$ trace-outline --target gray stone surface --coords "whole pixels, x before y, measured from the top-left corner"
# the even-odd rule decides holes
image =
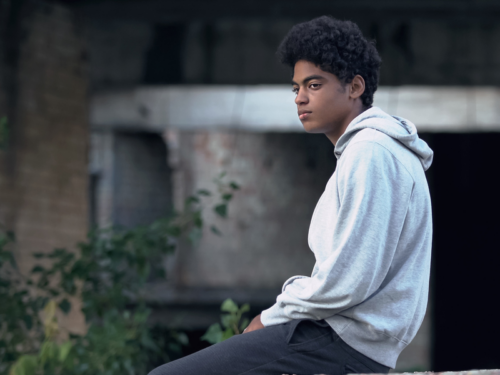
[[[180,132],[176,136],[168,135],[170,150],[178,151],[177,164],[174,168],[177,189],[176,204],[181,204],[190,193],[202,188],[213,189],[212,179],[223,171],[227,172],[227,178],[241,184],[241,190],[237,192],[229,206],[229,220],[218,219],[213,212],[206,210],[205,220],[218,226],[223,235],[218,237],[205,227],[203,238],[198,246],[181,248],[177,261],[177,285],[185,287],[224,287],[256,289],[261,288],[279,288],[288,277],[298,274],[309,274],[315,260],[307,245],[307,233],[312,210],[335,166],[331,143],[323,136],[303,134],[256,134],[245,132]]]
[[[92,96],[90,109],[92,125],[97,128],[117,128],[140,129],[160,132],[167,128],[173,128],[181,130],[208,130],[225,131],[244,130],[256,132],[305,132],[298,118],[293,94],[288,85],[229,86],[207,85],[192,86],[182,85],[168,86],[146,87],[97,93]],[[380,86],[374,97],[374,104],[391,114],[407,118],[415,123],[419,132],[473,132],[500,131],[500,90],[494,87],[412,86],[391,87]]]

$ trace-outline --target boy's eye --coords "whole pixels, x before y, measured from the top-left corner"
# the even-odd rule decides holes
[[[293,87],[295,88],[292,88],[292,92],[296,94],[298,94],[299,89],[297,87]]]
[[[315,89],[320,87],[321,85],[318,83],[312,83],[311,85],[310,83],[310,88],[311,88]]]

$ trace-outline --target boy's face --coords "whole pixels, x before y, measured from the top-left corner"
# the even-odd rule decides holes
[[[298,111],[299,118],[307,132],[314,133],[323,133],[331,139],[338,139],[343,133],[352,119],[352,114],[355,110],[356,102],[352,97],[350,84],[343,85],[335,75],[331,73],[323,71],[313,63],[303,60],[299,60],[294,67],[294,72],[292,84],[293,90],[297,95],[295,101]]]

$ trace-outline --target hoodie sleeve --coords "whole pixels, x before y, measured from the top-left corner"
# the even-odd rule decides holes
[[[337,189],[329,196],[337,196],[339,201],[337,218],[330,227],[324,224],[329,221],[320,216],[335,207],[322,198],[318,204],[321,208],[314,217],[310,230],[310,236],[321,236],[320,241],[313,243],[328,244],[324,249],[313,248],[317,260],[311,277],[293,277],[286,282],[281,293],[272,307],[262,312],[261,321],[266,326],[279,324],[294,319],[324,319],[363,302],[379,289],[391,265],[408,209],[413,186],[413,179],[403,165],[382,145],[370,141],[352,142],[344,151],[337,166],[337,184],[328,184],[326,189]]]

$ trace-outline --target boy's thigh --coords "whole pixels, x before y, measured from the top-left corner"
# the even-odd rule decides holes
[[[178,360],[166,364],[155,369],[148,375],[195,375],[202,374],[206,375],[269,374],[318,374],[341,375],[345,374],[346,363],[353,361],[339,345],[341,341],[336,333],[323,321],[301,320],[295,320],[290,322],[235,336],[225,341]]]
[[[282,343],[284,342],[283,329],[282,325],[277,325],[239,335],[234,336],[222,342],[175,361],[166,364],[152,371],[149,375],[181,375],[198,375],[241,374],[254,368],[275,360],[284,355],[283,351],[284,347]]]

